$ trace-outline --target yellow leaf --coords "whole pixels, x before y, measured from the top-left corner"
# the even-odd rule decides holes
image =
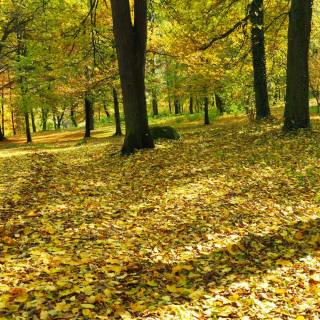
[[[81,304],[81,307],[85,309],[93,309],[96,307],[92,304]]]
[[[82,312],[83,315],[87,317],[91,317],[92,315],[92,313],[90,309],[83,309]]]
[[[172,273],[176,273],[181,271],[184,270],[190,271],[193,270],[193,266],[191,265],[176,265],[178,266],[174,266],[172,269]]]
[[[130,306],[132,310],[132,311],[136,312],[140,312],[145,310],[146,308],[147,310],[147,305],[146,307],[143,303],[139,302],[136,302],[138,303],[134,303],[130,305]]]
[[[159,286],[158,285],[157,282],[156,282],[153,280],[147,282],[148,286],[155,287]]]
[[[287,291],[284,289],[280,288],[276,288],[275,291],[277,294],[285,294]]]
[[[179,291],[177,287],[173,285],[167,285],[166,288],[169,292],[173,293],[177,293]]]
[[[306,318],[303,316],[300,316],[296,317],[296,320],[304,320]]]
[[[293,265],[293,264],[290,260],[278,259],[276,262],[276,264],[280,266],[284,266],[289,267]]]
[[[44,310],[43,309],[40,313],[40,320],[47,320],[49,316],[48,312]]]
[[[106,297],[111,298],[112,294],[110,290],[107,288],[103,291],[103,292]]]
[[[21,198],[21,196],[17,194],[14,194],[12,198],[13,201],[16,202],[20,200]]]

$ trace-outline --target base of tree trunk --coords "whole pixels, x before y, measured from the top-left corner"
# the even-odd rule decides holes
[[[146,134],[144,134],[140,136],[139,136],[132,134],[127,134],[125,138],[125,139],[121,152],[122,155],[129,155],[133,154],[136,150],[147,149],[153,149],[154,147],[154,142],[152,137],[150,133]]]
[[[294,132],[298,130],[303,129],[310,130],[311,128],[311,124],[307,121],[292,121],[285,119],[284,125],[283,127],[283,131],[286,132]]]

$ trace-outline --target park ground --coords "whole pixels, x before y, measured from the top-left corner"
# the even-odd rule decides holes
[[[138,152],[128,158],[119,156],[122,138],[111,137],[113,128],[107,127],[94,131],[92,139],[84,143],[80,131],[35,134],[33,146],[24,144],[24,137],[11,138],[0,146],[0,319],[244,319],[320,319],[320,126],[318,116],[313,117],[313,131],[287,135],[282,133],[280,120],[262,124],[248,124],[245,117],[230,117],[217,118],[210,126],[204,126],[198,121],[189,122],[161,121],[175,126],[181,134],[180,141],[158,141],[155,150]]]

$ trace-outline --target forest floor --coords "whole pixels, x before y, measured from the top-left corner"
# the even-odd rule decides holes
[[[280,122],[260,125],[247,124],[245,118],[219,118],[207,128],[199,123],[182,123],[177,126],[183,138],[179,141],[158,141],[155,150],[138,152],[130,157],[119,157],[121,138],[105,138],[106,131],[98,129],[89,143],[81,143],[79,131],[37,135],[33,146],[25,146],[17,138],[0,145],[0,319],[244,319],[320,319],[320,132],[319,117],[313,120],[314,132],[301,132],[295,135],[283,135]]]

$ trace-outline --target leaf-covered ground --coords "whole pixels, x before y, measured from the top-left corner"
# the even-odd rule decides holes
[[[243,319],[320,319],[320,132],[301,133],[296,136],[284,136],[278,123],[260,126],[247,125],[243,119],[220,119],[209,127],[185,124],[180,126],[183,140],[175,142],[158,142],[155,150],[140,152],[127,158],[118,156],[121,140],[113,138],[97,138],[87,144],[80,144],[75,141],[32,147],[2,145],[0,160],[1,181],[0,226],[0,319]]]

